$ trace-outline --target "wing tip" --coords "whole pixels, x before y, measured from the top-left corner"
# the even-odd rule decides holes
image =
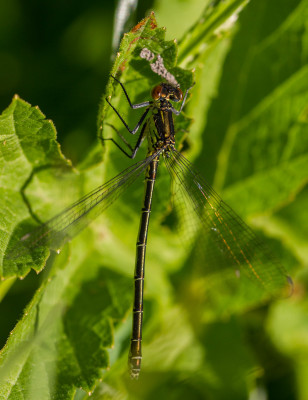
[[[288,298],[292,296],[294,292],[294,283],[291,277],[292,276],[286,275],[287,286],[286,290],[287,290],[286,296],[284,297]]]

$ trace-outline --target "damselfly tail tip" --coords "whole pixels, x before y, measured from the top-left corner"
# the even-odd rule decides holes
[[[128,362],[128,367],[131,379],[138,380],[140,372],[141,366],[141,356],[139,355],[132,356],[132,352],[130,351]],[[132,343],[134,343],[133,341]]]
[[[131,369],[130,371],[130,375],[131,379],[136,380],[138,380],[139,379],[140,369]]]

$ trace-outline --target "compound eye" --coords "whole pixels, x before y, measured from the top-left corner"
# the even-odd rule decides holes
[[[174,92],[174,96],[176,100],[177,101],[181,101],[183,98],[183,93],[181,89],[180,88],[176,88]]]
[[[162,86],[161,97],[165,97],[163,98],[167,97],[169,93],[168,88],[163,85]]]
[[[159,85],[155,86],[152,90],[151,95],[154,100],[157,100],[161,98],[162,96],[162,89],[163,91],[162,85]]]

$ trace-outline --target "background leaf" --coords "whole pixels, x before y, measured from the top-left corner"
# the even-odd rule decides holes
[[[6,111],[2,114],[0,123],[1,135],[1,168],[3,172],[1,179],[1,242],[3,251],[1,253],[1,276],[5,278],[14,276],[23,277],[29,272],[30,267],[24,262],[6,267],[3,263],[4,253],[15,229],[19,238],[22,236],[19,224],[24,224],[24,234],[31,230],[31,224],[26,222],[28,218],[33,217],[35,213],[46,212],[50,203],[60,196],[55,183],[57,175],[63,176],[72,170],[69,161],[64,158],[60,151],[59,145],[56,141],[55,129],[51,121],[47,121],[44,116],[37,107],[33,107],[16,97]],[[42,260],[32,267],[40,272],[46,261],[46,255]],[[30,186],[29,198],[27,190]],[[47,192],[52,189],[52,194]],[[48,189],[42,192],[43,188]]]

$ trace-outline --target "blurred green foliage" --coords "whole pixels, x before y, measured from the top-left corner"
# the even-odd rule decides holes
[[[34,0],[27,3],[16,0],[8,2],[0,1],[0,100],[1,110],[6,107],[9,99],[16,93],[33,104],[38,104],[42,110],[48,110],[48,115],[56,124],[60,141],[65,148],[67,156],[76,160],[83,158],[83,152],[95,138],[95,124],[97,113],[97,105],[106,83],[111,64],[110,58],[114,7],[114,2],[93,1],[87,5],[82,2],[64,2],[59,1],[42,3]],[[74,137],[74,146],[70,145]]]
[[[167,39],[178,38],[180,66],[187,69],[196,68],[194,92],[184,112],[194,119],[187,137],[186,154],[240,215],[262,231],[266,240],[295,279],[295,292],[291,298],[273,301],[223,318],[217,316],[206,302],[202,269],[190,264],[190,259],[172,259],[178,249],[169,247],[159,217],[162,209],[154,206],[148,247],[143,364],[142,375],[138,382],[131,381],[126,372],[127,353],[130,331],[130,310],[136,233],[143,186],[138,184],[95,224],[80,235],[58,255],[50,258],[44,271],[38,277],[31,273],[22,282],[1,284],[1,340],[3,345],[16,322],[20,319],[1,355],[4,366],[0,371],[0,399],[69,398],[84,399],[90,391],[93,399],[164,399],[306,399],[308,395],[307,374],[308,369],[307,274],[304,268],[296,277],[296,267],[307,264],[307,132],[308,81],[307,58],[307,0],[294,0],[287,2],[259,0],[243,1],[160,0],[153,5],[159,25],[167,25]],[[0,85],[1,105],[4,110],[15,92],[32,104],[36,104],[55,123],[64,155],[80,163],[79,174],[68,165],[34,172],[22,197],[18,184],[27,177],[29,164],[18,157],[19,169],[3,175],[1,181],[2,198],[15,201],[20,215],[27,209],[26,197],[35,215],[42,219],[51,216],[58,196],[66,204],[97,186],[130,163],[110,145],[101,153],[101,144],[91,146],[96,136],[98,105],[112,66],[110,56],[114,3],[94,1],[89,5],[74,2],[42,4],[35,2],[25,4],[15,0],[0,4]],[[138,75],[138,68],[124,69],[123,78],[130,96],[145,99],[147,83],[150,87],[156,78],[147,73],[146,64],[139,74],[148,78],[137,88],[133,81]],[[42,132],[53,132],[53,127],[33,108],[15,99],[10,108],[19,106],[34,124],[43,124]],[[98,122],[114,118],[102,102]],[[121,107],[120,91],[109,84],[107,90]],[[1,171],[5,171],[8,152],[2,147]],[[11,113],[8,109],[2,120],[1,129],[11,127],[5,117]],[[131,125],[139,116],[127,115]],[[4,233],[7,220],[2,216],[1,224]],[[51,158],[65,161],[54,151]],[[44,164],[45,153],[38,158]],[[163,187],[157,199],[165,195]]]

